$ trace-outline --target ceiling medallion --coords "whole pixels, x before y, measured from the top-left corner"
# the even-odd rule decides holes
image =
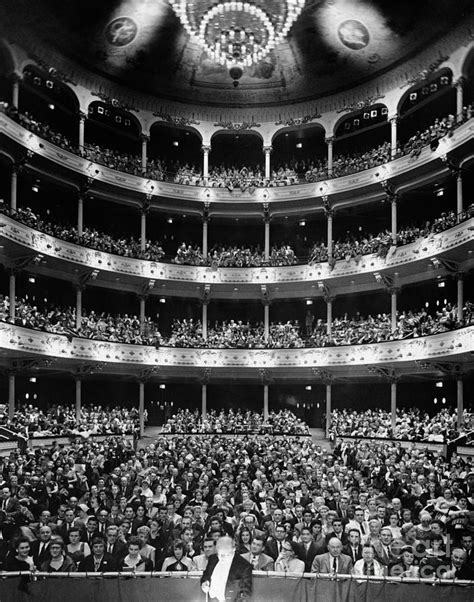
[[[231,1],[217,2],[212,1],[195,3],[184,0],[168,0],[171,6],[191,40],[202,48],[211,60],[227,68],[236,88],[246,68],[250,67],[265,59],[276,46],[284,41],[291,28],[303,10],[306,0],[283,0],[279,2],[272,2],[272,12],[267,13],[264,0],[254,0],[250,2]]]

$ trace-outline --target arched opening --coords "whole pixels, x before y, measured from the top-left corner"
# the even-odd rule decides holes
[[[334,152],[335,156],[345,155],[348,156],[371,150],[375,151],[386,145],[390,148],[390,126],[388,122],[388,110],[386,106],[382,104],[375,104],[350,114],[351,115],[342,118],[336,125],[335,129]]]
[[[464,105],[465,106],[473,102],[474,102],[474,50],[472,50],[468,56],[464,65],[463,71],[463,75],[465,79],[463,95]]]
[[[443,69],[432,76],[410,88],[400,100],[398,112],[400,119],[398,126],[398,140],[402,145],[412,136],[429,128],[437,119],[456,114],[456,91],[452,84],[452,73],[450,69]]]
[[[62,134],[72,142],[76,143],[78,139],[78,119],[79,101],[71,88],[55,77],[54,70],[46,73],[35,65],[27,65],[23,72],[23,78],[20,83],[19,102],[19,109],[21,113],[28,112],[37,120],[50,126],[54,131]]]
[[[4,45],[0,43],[0,100],[10,103],[12,98],[12,83],[9,76],[13,72],[14,68],[13,60],[9,50]]]
[[[141,163],[141,148],[140,137],[141,127],[136,117],[131,113],[123,109],[101,101],[93,101],[88,108],[88,118],[85,124],[85,145],[92,144],[100,145],[102,152],[109,149],[113,152],[117,151],[137,156],[138,168]]]
[[[272,168],[277,170],[281,167],[287,167],[294,170],[301,177],[310,169],[326,161],[327,157],[327,146],[325,142],[325,129],[317,123],[290,129],[290,128],[282,130],[275,135],[272,142],[273,151],[271,160],[272,164]]]
[[[239,170],[245,167],[264,172],[263,140],[259,134],[249,131],[219,131],[211,138],[210,167],[215,170],[225,170],[234,169]]]
[[[199,172],[202,170],[202,139],[198,132],[192,128],[186,127],[179,127],[161,122],[155,122],[150,129],[150,137],[147,154],[149,160],[159,160],[168,176],[172,178],[180,170],[193,169]]]

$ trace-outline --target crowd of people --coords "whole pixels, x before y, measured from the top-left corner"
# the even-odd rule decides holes
[[[272,170],[270,178],[265,178],[261,167],[210,166],[208,178],[204,178],[202,170],[195,165],[188,163],[182,165],[178,162],[159,158],[148,158],[146,169],[143,169],[141,155],[110,149],[94,143],[88,143],[81,149],[64,135],[54,131],[49,125],[38,121],[28,112],[22,112],[5,102],[0,104],[0,109],[28,130],[68,151],[78,154],[91,161],[127,173],[158,181],[169,179],[178,184],[227,188],[229,190],[251,191],[258,187],[268,187],[294,185],[303,182],[314,182],[333,177],[339,177],[362,171],[389,162],[392,158],[391,145],[388,141],[366,151],[335,155],[333,159],[332,173],[329,174],[327,159],[314,159],[308,162],[300,161],[306,169],[303,179],[299,177],[297,170],[290,163]],[[454,115],[450,114],[441,118],[437,118],[426,130],[418,131],[403,144],[399,144],[394,158],[408,154],[414,157],[418,156],[423,148],[448,135],[459,125]],[[472,117],[474,109],[474,102],[463,108],[461,124]]]
[[[460,428],[457,424],[457,412],[450,409],[444,408],[432,416],[418,408],[405,409],[397,407],[395,427],[391,423],[391,413],[380,409],[368,410],[333,409],[331,413],[330,433],[333,440],[345,436],[403,440],[419,442],[420,441],[442,443],[452,441],[474,430],[474,415],[466,410],[463,414]]]
[[[29,208],[19,208],[12,212],[4,203],[0,203],[0,211],[26,225],[54,237],[86,247],[122,256],[153,261],[168,261],[161,243],[147,240],[143,249],[139,240],[133,237],[115,237],[94,228],[84,227],[80,236],[76,227],[55,224],[43,219]],[[206,259],[203,254],[200,247],[183,242],[179,245],[175,257],[170,261],[182,265],[209,266],[214,268],[229,267],[278,267],[295,265],[300,261],[289,244],[272,245],[269,257],[267,261],[262,250],[255,246],[215,245],[209,251]],[[391,233],[387,230],[376,235],[358,236],[348,233],[345,239],[334,241],[331,265],[337,260],[359,259],[368,254],[376,254],[380,257],[385,257],[393,244]],[[442,232],[456,225],[458,218],[454,211],[449,211],[421,226],[406,226],[398,231],[396,244],[400,246],[414,242],[419,239]],[[323,242],[313,244],[308,256],[309,264],[325,262],[329,260],[327,244]],[[474,215],[474,204],[470,204],[460,219],[468,219]]]
[[[32,304],[26,299],[16,298],[14,324],[24,327],[55,333],[107,341],[142,345],[199,348],[293,348],[355,345],[413,338],[441,333],[472,324],[474,320],[474,305],[468,301],[464,304],[462,321],[458,320],[456,306],[448,303],[430,313],[425,308],[419,311],[399,311],[397,315],[396,328],[392,330],[391,315],[383,313],[365,318],[359,315],[353,318],[346,316],[333,319],[330,335],[325,321],[321,319],[315,320],[311,313],[306,321],[304,333],[298,319],[270,324],[267,339],[263,323],[252,324],[248,321],[232,319],[210,325],[205,339],[200,319],[174,319],[171,326],[171,333],[168,338],[161,335],[158,324],[147,316],[141,325],[138,315],[113,315],[107,312],[82,311],[80,327],[76,323],[76,310],[72,307],[59,307],[48,305],[43,308]],[[10,302],[8,296],[0,296],[0,321],[10,322]]]
[[[79,422],[77,420],[75,407],[61,404],[54,404],[42,409],[32,404],[23,404],[16,407],[13,418],[9,420],[7,407],[0,404],[0,426],[4,426],[25,439],[49,436],[65,436],[69,437],[80,436],[87,437],[91,435],[136,435],[139,430],[139,417],[137,408],[129,409],[117,406],[108,406],[104,407],[96,405],[81,406]]]
[[[417,577],[429,579],[474,580],[473,528],[474,524],[474,473],[472,459],[454,455],[450,460],[427,449],[405,449],[393,441],[347,443],[338,439],[331,452],[305,437],[275,438],[269,435],[202,436],[169,434],[136,451],[128,441],[112,437],[102,442],[77,438],[68,446],[42,447],[24,454],[15,451],[3,459],[0,480],[0,570],[33,572],[110,572],[136,573],[157,570],[186,573],[191,570],[203,571],[203,589],[216,588],[212,572],[224,543],[251,576],[251,570],[339,575]]]
[[[260,412],[236,410],[221,411],[209,410],[204,418],[198,410],[192,411],[187,409],[178,411],[162,426],[162,433],[177,434],[245,434],[262,435],[266,434],[286,436],[303,435],[309,435],[308,425],[289,410],[284,410],[277,412],[273,411],[269,412],[267,420]]]

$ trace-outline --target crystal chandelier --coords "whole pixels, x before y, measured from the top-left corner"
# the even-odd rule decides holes
[[[273,49],[285,39],[292,26],[302,11],[306,0],[267,1],[257,0],[250,2],[228,1],[222,2],[202,1],[190,2],[186,0],[169,0],[171,6],[192,41],[200,46],[214,62],[225,66],[236,74],[266,58]],[[265,10],[265,5],[271,9],[271,14]]]

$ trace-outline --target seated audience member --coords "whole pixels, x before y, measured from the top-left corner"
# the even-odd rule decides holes
[[[385,573],[385,567],[376,560],[374,556],[374,548],[370,545],[364,545],[362,552],[362,558],[356,561],[352,569],[352,574],[359,576],[363,575],[366,576],[373,576],[382,577]]]
[[[126,572],[149,572],[153,570],[153,564],[151,560],[142,556],[141,554],[142,542],[138,537],[132,536],[129,540],[127,546],[127,552],[120,564],[120,570]]]
[[[20,538],[15,542],[14,551],[15,552],[8,555],[4,564],[5,571],[35,571],[36,567],[32,557],[30,554],[30,542],[25,538]]]
[[[207,537],[203,543],[203,553],[199,555],[193,556],[193,562],[195,566],[196,570],[204,571],[206,569],[208,562],[210,556],[216,553],[216,543],[214,539]]]
[[[253,570],[269,571],[273,571],[275,564],[273,558],[264,553],[265,542],[262,536],[255,536],[252,541],[249,552],[241,554],[244,559],[252,565]]]
[[[117,563],[113,556],[105,552],[105,544],[103,539],[96,537],[91,540],[91,549],[92,553],[81,561],[78,568],[79,572],[103,572],[114,571],[118,568]]]
[[[406,546],[401,549],[401,555],[400,560],[389,567],[388,572],[389,576],[418,577],[419,575],[419,567],[416,559],[414,547]]]
[[[66,547],[66,553],[73,561],[77,566],[83,559],[91,554],[90,546],[85,542],[80,540],[80,529],[77,527],[72,527],[69,532],[69,542]]]
[[[351,557],[342,553],[342,542],[336,538],[331,538],[328,543],[328,552],[315,557],[311,568],[311,572],[318,573],[350,574],[353,566]]]
[[[55,537],[51,542],[49,549],[50,558],[42,562],[40,570],[44,572],[69,572],[76,571],[76,565],[70,556],[66,552],[63,540],[61,538]]]
[[[191,559],[185,555],[185,546],[183,540],[175,540],[172,546],[173,555],[166,558],[163,563],[161,570],[164,571],[189,571],[194,569],[194,565],[192,559]]]
[[[325,541],[323,546],[321,541],[319,544],[315,543],[312,536],[311,529],[305,526],[301,530],[300,541],[293,544],[297,557],[305,563],[305,572],[310,572],[314,558],[318,555],[325,552],[327,547]]]

